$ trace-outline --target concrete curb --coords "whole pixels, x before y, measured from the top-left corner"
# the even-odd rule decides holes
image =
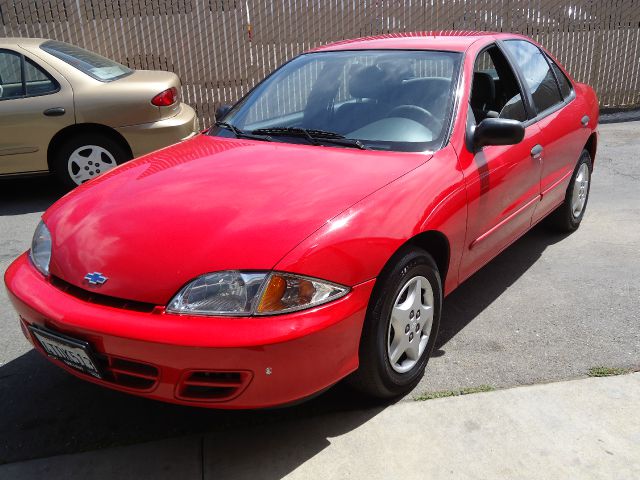
[[[232,431],[219,435],[196,436],[10,464],[0,467],[0,478],[95,479],[269,479],[356,478],[377,479],[400,478],[448,478],[537,479],[541,478],[620,479],[640,479],[640,416],[636,414],[640,399],[640,372],[616,377],[583,379],[515,388],[471,395],[418,402],[402,402],[384,409],[350,412]]]

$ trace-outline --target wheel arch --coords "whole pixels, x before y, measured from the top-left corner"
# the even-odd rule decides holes
[[[56,133],[50,142],[47,151],[47,161],[48,167],[51,172],[54,170],[54,156],[57,149],[68,139],[72,136],[93,133],[98,133],[106,136],[116,141],[123,146],[131,158],[133,158],[133,153],[129,144],[123,136],[113,128],[101,124],[89,123],[81,123],[68,126]]]
[[[598,141],[596,132],[593,132],[588,139],[584,147],[589,153],[591,157],[592,164],[592,168],[595,161],[596,154],[597,148],[597,143]]]
[[[423,250],[430,254],[433,258],[440,274],[443,287],[448,273],[450,262],[450,242],[446,235],[440,231],[436,230],[427,230],[412,237],[402,244],[393,254],[385,264],[379,276],[386,270],[394,265],[396,257],[409,248],[418,248]]]
[[[428,230],[417,235],[408,240],[405,244],[415,246],[428,252],[433,258],[438,268],[443,286],[447,277],[450,261],[450,244],[448,239],[445,234],[437,230]]]

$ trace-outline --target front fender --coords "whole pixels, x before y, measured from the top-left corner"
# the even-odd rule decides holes
[[[434,155],[430,160],[352,206],[331,220],[287,254],[276,266],[276,270],[287,271],[325,279],[351,287],[376,277],[395,252],[414,236],[429,230],[435,230],[444,234],[450,245],[450,270],[446,276],[445,293],[450,292],[458,283],[457,268],[461,254],[466,230],[466,196],[461,172],[457,169],[457,155],[450,145]]]

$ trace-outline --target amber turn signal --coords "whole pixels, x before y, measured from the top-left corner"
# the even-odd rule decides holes
[[[258,312],[266,312],[283,310],[282,299],[286,290],[287,282],[282,276],[276,275],[271,275],[269,282],[265,289],[257,309]]]
[[[348,289],[342,286],[310,278],[289,274],[273,273],[269,277],[256,310],[256,314],[264,314],[283,313],[295,311],[321,304],[339,297],[347,293]]]

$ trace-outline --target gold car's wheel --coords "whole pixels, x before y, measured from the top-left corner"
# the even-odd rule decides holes
[[[60,181],[70,188],[74,188],[114,168],[119,164],[129,160],[131,156],[120,142],[108,136],[97,133],[81,134],[66,141],[57,149],[54,161],[54,170]]]
[[[105,172],[114,168],[117,164],[113,154],[103,147],[96,145],[87,145],[77,148],[70,156],[67,163],[68,172],[71,179],[78,185],[79,185]]]

